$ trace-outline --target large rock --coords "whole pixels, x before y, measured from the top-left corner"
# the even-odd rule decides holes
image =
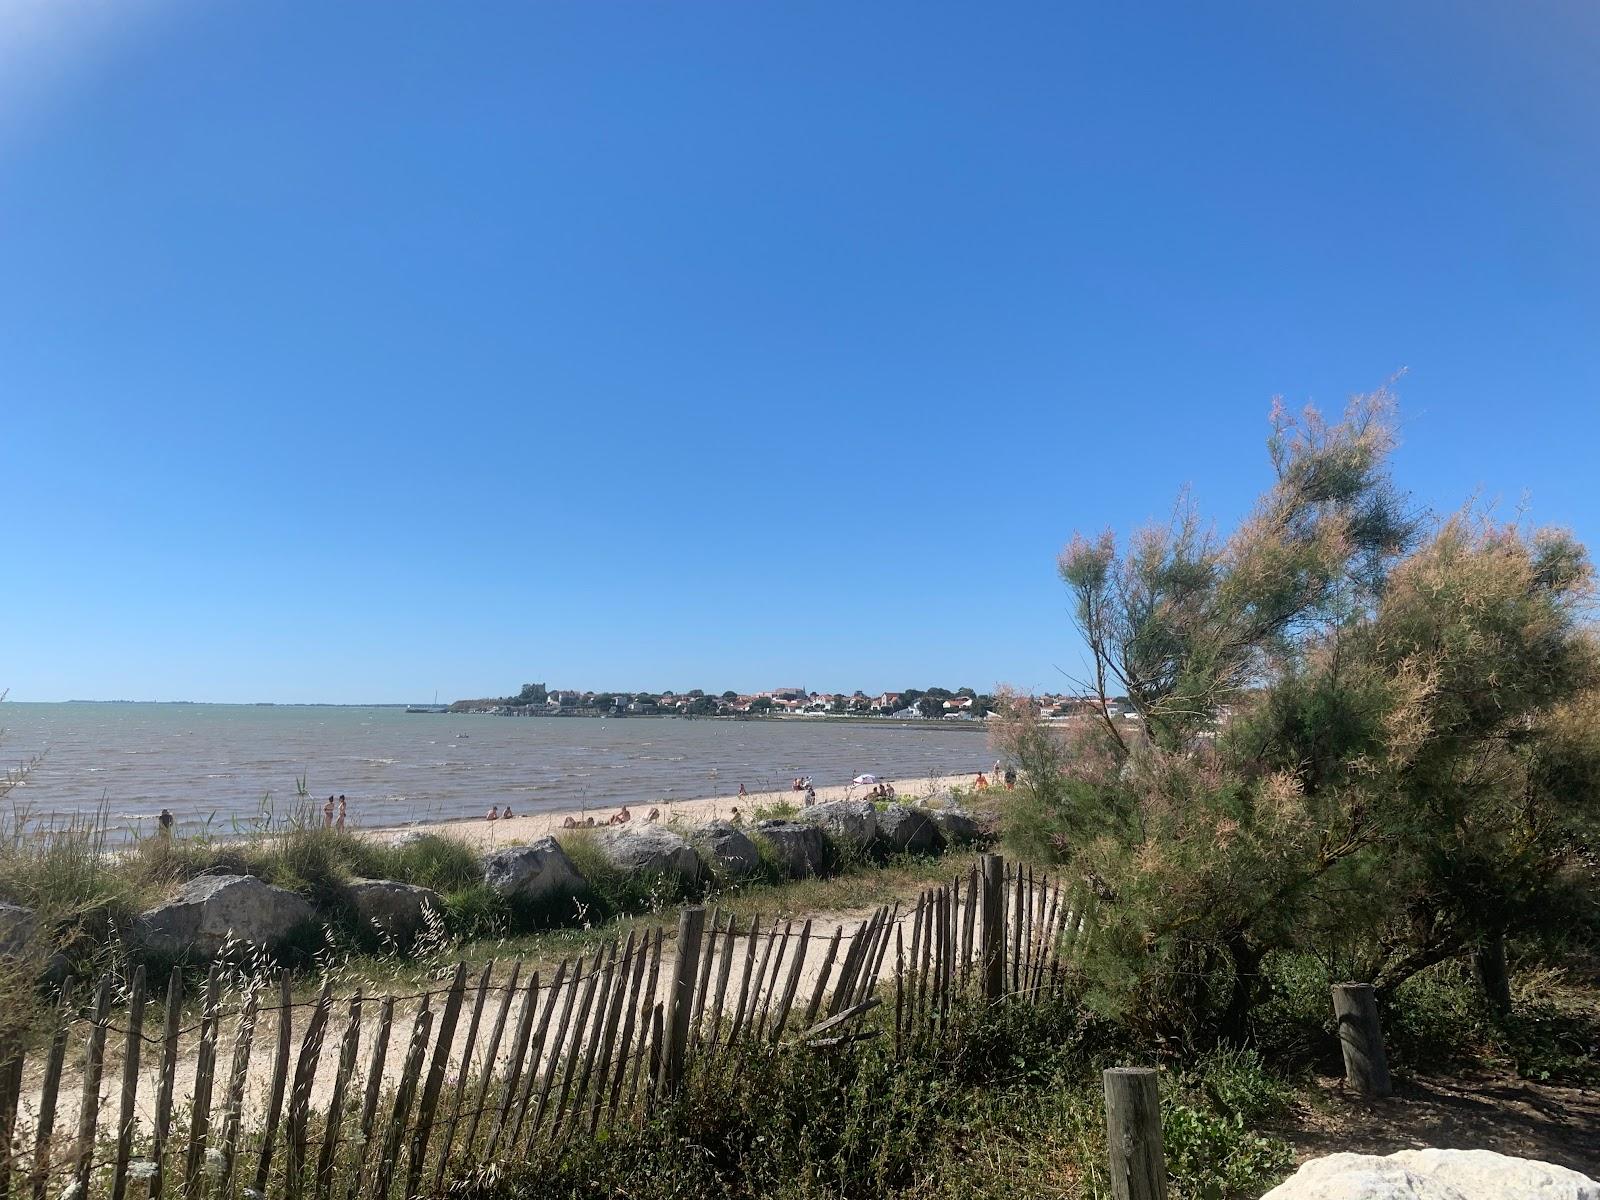
[[[839,800],[815,805],[802,811],[801,819],[820,826],[841,843],[864,848],[875,839],[878,829],[878,811],[869,800]]]
[[[554,895],[578,893],[587,890],[587,882],[553,836],[546,836],[529,845],[509,847],[491,853],[484,858],[485,883],[500,896],[532,900]]]
[[[191,951],[202,956],[213,956],[229,940],[255,947],[272,947],[286,940],[298,927],[314,920],[317,913],[302,896],[247,875],[202,875],[187,881],[170,901],[144,912],[135,921],[135,934],[150,951],[175,956]]]
[[[22,906],[0,901],[0,957],[15,957],[22,954],[27,949],[37,930],[37,918],[33,910]]]
[[[826,836],[820,826],[804,822],[784,820],[770,820],[757,823],[754,829],[757,838],[766,844],[782,871],[792,878],[800,878],[821,874],[827,866],[829,849]]]
[[[981,827],[968,811],[956,805],[951,805],[932,810],[929,814],[939,831],[944,844],[952,846],[969,844],[978,841],[982,835]]]
[[[440,896],[429,888],[396,881],[356,879],[349,886],[347,893],[361,925],[403,944],[411,943],[427,924],[427,911],[442,915],[445,906]]]
[[[1540,1161],[1516,1158],[1484,1150],[1446,1150],[1429,1148],[1380,1156],[1340,1153],[1308,1161],[1292,1177],[1267,1193],[1263,1200],[1600,1200],[1600,1184],[1576,1171]]]
[[[672,876],[691,882],[698,880],[702,872],[702,865],[698,854],[685,838],[668,828],[659,825],[616,826],[595,831],[594,844],[611,865],[629,875]]]
[[[756,872],[760,866],[760,858],[757,846],[741,829],[726,821],[712,821],[696,830],[693,837],[702,851],[703,861],[720,877],[734,879],[742,878]]]
[[[923,809],[906,805],[892,804],[877,814],[878,835],[891,853],[926,853],[936,849],[940,838],[939,829],[931,813]]]

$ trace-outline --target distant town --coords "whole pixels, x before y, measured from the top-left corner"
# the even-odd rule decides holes
[[[783,716],[873,718],[900,720],[984,721],[995,709],[996,698],[965,686],[954,690],[936,687],[869,694],[859,690],[849,693],[823,693],[799,687],[781,687],[749,694],[729,690],[718,693],[697,689],[683,693],[601,692],[549,688],[544,684],[525,684],[516,696],[460,700],[448,705],[412,705],[407,711],[560,717],[637,716],[756,717]],[[1045,694],[1028,697],[1038,713],[1046,718],[1067,719],[1100,715],[1102,702],[1096,697]],[[1125,697],[1107,700],[1104,711],[1114,719],[1138,719]]]

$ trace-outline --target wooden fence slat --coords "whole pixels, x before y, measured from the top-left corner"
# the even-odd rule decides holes
[[[746,1011],[759,933],[759,918],[753,917],[747,937],[746,953],[740,988],[739,1000],[729,1028],[727,1047],[731,1049],[737,1038]]]
[[[506,983],[484,1058],[479,1088],[466,1133],[462,1143],[463,1151],[469,1162],[473,1157],[473,1147],[494,1075],[498,1052],[522,967],[522,963],[519,958],[513,965],[511,974]],[[537,971],[533,975],[535,995],[537,992]]]
[[[1010,991],[1015,992],[1019,989],[1020,979],[1023,927],[1023,893],[1024,881],[1020,863],[1015,872],[1009,933],[1010,949]]]
[[[618,1106],[623,1085],[627,1075],[627,1069],[637,1016],[637,1010],[643,983],[649,933],[648,929],[639,942],[633,963],[631,983],[624,1000],[623,1027],[616,1053],[614,1076],[610,1085],[607,1107],[607,1122],[609,1128]]]
[[[924,962],[926,945],[932,940],[932,896],[925,890],[919,897],[917,919],[914,923],[911,946],[908,960],[910,973],[907,985],[908,1017],[908,1032],[914,1029],[921,1019],[921,1000],[926,986]]]
[[[540,1065],[542,1061],[551,1018],[561,990],[567,963],[564,959],[558,966],[557,974],[549,988],[549,996],[535,1029],[524,1033],[519,1027],[519,1048],[514,1066],[521,1084],[507,1083],[507,1103],[514,1101],[514,1117],[510,1108],[505,1113],[510,1133],[506,1143],[506,1154],[511,1154],[519,1139],[533,1092],[540,1079]],[[527,1023],[538,1011],[538,988],[531,983],[525,1001],[522,1025]],[[568,981],[569,992],[575,994],[577,981],[582,972],[583,962],[581,956],[575,963],[573,978]],[[551,1046],[552,1061],[556,1052],[556,1045]]]
[[[709,998],[708,993],[718,927],[718,907],[713,905],[708,912],[704,926],[708,932],[700,958],[699,971],[695,989],[693,1016],[693,1027],[690,1044],[692,1048],[697,1048],[702,1044],[704,1035],[703,1026],[705,1009]]]
[[[946,966],[950,925],[949,918],[949,888],[942,885],[935,893],[935,936],[933,947],[936,960],[933,966],[933,977],[935,982],[934,1015],[937,1026],[942,1030],[945,1022],[948,985]]]
[[[876,909],[869,918],[859,924],[851,936],[850,943],[840,967],[839,976],[827,1007],[830,1015],[838,1012],[844,1007],[853,991],[853,985],[862,955],[874,929],[878,913]]]
[[[887,950],[891,928],[899,921],[899,902],[891,907],[880,908],[880,919],[873,938],[869,943],[867,953],[857,973],[857,979],[848,1005],[857,1004],[869,996],[875,988],[883,956]]]
[[[588,1133],[592,1136],[598,1127],[599,1118],[610,1091],[610,1083],[615,1056],[618,1027],[623,1007],[629,1007],[631,1014],[629,975],[637,961],[642,963],[644,954],[642,943],[637,945],[634,931],[630,930],[624,952],[621,959],[607,1012],[600,1048],[600,1068],[596,1081],[594,1099],[591,1107]],[[587,1066],[584,1083],[588,1081]],[[584,1091],[580,1087],[580,1101]]]
[[[339,1056],[324,1123],[324,1131],[315,1174],[315,1196],[320,1200],[327,1200],[331,1190],[344,1122],[348,1084],[358,1056],[361,1029],[362,993],[358,988],[350,999],[346,1026],[340,1042]]]
[[[56,1022],[46,1059],[40,1090],[40,1100],[34,1144],[32,1175],[33,1200],[44,1200],[47,1183],[58,1097],[71,1021],[73,982],[69,979],[64,986],[56,1012]]]
[[[286,1145],[284,1194],[288,1200],[298,1200],[301,1191],[303,1170],[306,1158],[307,1134],[311,1093],[320,1060],[326,1026],[332,1004],[332,979],[326,981],[310,1015],[298,1058],[289,1102],[286,1127]]]
[[[112,1200],[124,1200],[135,1126],[135,1109],[145,1001],[146,975],[144,966],[138,966],[132,979],[127,1012],[127,1023],[117,1131],[117,1149],[112,1182]],[[10,1129],[8,1125],[4,1131],[4,1144],[10,1147]]]
[[[581,956],[577,961],[573,976],[569,982],[554,1040],[551,1044],[550,1065],[542,1074],[543,1078],[529,1133],[530,1144],[540,1125],[547,1107],[549,1095],[556,1077],[560,1051],[565,1039],[577,996],[582,973],[583,961]],[[539,1055],[536,1051],[529,1066],[529,1087],[539,1074]],[[545,1010],[546,1023],[556,1002],[559,987],[552,985],[551,995]],[[519,1114],[516,1133],[520,1133],[522,1121]],[[513,1133],[511,1145],[517,1144],[517,1134]]]
[[[718,961],[711,1034],[709,1040],[709,1048],[714,1051],[720,1037],[725,995],[728,983],[734,950],[735,934],[735,917],[729,914]]]
[[[75,1178],[79,1196],[87,1196],[94,1155],[99,1106],[99,1090],[104,1060],[104,1049],[108,1023],[111,979],[109,975],[102,978],[95,996],[84,1073],[76,1154]]]
[[[780,1041],[787,1025],[804,965],[811,928],[811,919],[807,918],[802,926],[773,1027],[771,1040],[774,1045]]]
[[[224,1170],[216,1191],[217,1197],[224,1198],[232,1195],[232,1182],[236,1168],[236,1156],[249,1073],[249,1065],[259,1005],[258,993],[253,989],[246,998],[236,1035],[229,1080],[224,1097],[224,1120],[221,1147],[224,1163]]]
[[[204,1181],[203,1168],[205,1151],[210,1129],[210,1115],[217,1045],[220,1034],[220,1001],[221,973],[220,964],[213,962],[202,999],[201,1024],[191,1105],[191,1114],[183,1189],[184,1196],[189,1200],[198,1196]]]
[[[617,943],[613,941],[607,954],[593,1009],[593,1018],[586,1048],[578,1036],[574,1037],[571,1054],[574,1060],[581,1058],[582,1062],[579,1072],[570,1110],[564,1107],[556,1112],[552,1130],[552,1140],[564,1124],[569,1137],[583,1107],[587,1086],[592,1078],[594,1061],[604,1029],[606,1015],[610,1008],[610,997],[616,981],[616,971],[618,958]],[[572,1119],[567,1121],[569,1111]]]
[[[765,980],[777,939],[777,927],[775,922],[768,930],[761,956],[754,978],[750,999],[750,1005],[742,1026],[751,1036],[758,1037],[757,1023]]]
[[[538,1052],[533,1057],[534,1074],[529,1075],[526,1087],[521,1088],[521,1106],[517,1103],[530,1037],[539,1002],[538,973],[531,976],[519,1015],[517,1032],[507,1066],[504,1091],[496,1123],[491,1131],[485,1157],[493,1158],[502,1133],[506,1132],[515,1112],[516,1127],[520,1131],[522,1116],[526,1110],[527,1096],[537,1072]],[[567,963],[564,959],[559,965],[555,979],[550,986],[546,1014],[554,1005],[567,969]],[[581,971],[581,957],[576,964]],[[510,1144],[516,1143],[514,1133]]]
[[[978,864],[973,864],[970,874],[966,875],[966,911],[962,915],[962,987],[965,987],[973,969],[973,927],[978,921]]]
[[[14,1154],[13,1143],[21,1100],[22,1082],[25,1047],[20,1033],[6,1038],[0,1053],[0,1200],[7,1200],[10,1196]],[[142,1001],[142,968],[139,983]]]
[[[615,942],[610,947],[597,955],[586,979],[576,1018],[567,1047],[559,1097],[552,1108],[551,1138],[559,1131],[582,1049],[582,1042],[599,983],[603,974],[603,964],[615,950]],[[559,1041],[552,1047],[551,1063],[553,1071],[562,1047]],[[530,1144],[538,1129],[537,1121],[529,1136]]]
[[[565,960],[560,964],[528,1055],[525,1072],[526,1078],[518,1107],[512,1136],[507,1144],[509,1148],[517,1144],[534,1087],[541,1077],[540,1064],[543,1058],[551,1018],[558,1000],[566,965]],[[554,1041],[550,1043],[550,1068],[544,1071],[539,1103],[531,1125],[527,1144],[531,1146],[534,1134],[542,1118],[546,1100],[554,1075],[554,1068],[582,971],[583,961],[580,957],[576,963],[572,978],[567,981],[567,998],[564,1005],[561,1023]]]
[[[826,986],[842,935],[842,925],[836,925],[823,960],[813,992],[805,1014],[804,1023],[807,1027],[814,1022],[821,1005]]]
[[[287,1082],[289,1060],[292,1048],[293,1028],[292,994],[288,972],[280,972],[278,1010],[279,1021],[273,1073],[267,1105],[265,1110],[261,1144],[253,1190],[266,1194],[276,1134],[279,1124]]]
[[[642,1001],[644,1006],[641,1010],[639,1038],[642,1051],[649,1029],[649,1012],[655,1003],[658,976],[664,932],[659,926],[655,933],[651,955],[651,960]],[[637,1097],[640,1080],[644,1073],[645,1055],[641,1053],[636,1055],[629,1085],[629,1104]]]
[[[394,995],[388,995],[383,1001],[368,1068],[365,1092],[358,1125],[358,1143],[347,1196],[354,1197],[365,1177],[365,1170],[371,1154],[372,1139],[380,1097],[396,1001]]]
[[[1033,989],[1037,992],[1043,988],[1058,936],[1057,922],[1058,918],[1059,883],[1047,885],[1045,902],[1042,906],[1041,941],[1034,972]]]
[[[376,1181],[373,1193],[376,1200],[384,1200],[388,1197],[394,1169],[408,1119],[412,1100],[426,1050],[433,1017],[426,995],[422,999],[413,1025],[403,1070],[397,1085],[389,1124],[376,1170]]]
[[[920,960],[916,966],[916,1020],[927,1024],[928,1009],[932,988],[931,968],[935,935],[937,896],[935,891],[930,889],[927,894],[928,901],[925,912],[923,934],[920,950]]]
[[[419,1189],[428,1146],[433,1132],[434,1117],[454,1043],[455,1030],[464,1000],[467,981],[467,968],[464,962],[458,962],[437,1023],[435,1040],[418,1107],[418,1113],[409,1148],[409,1162],[405,1192],[408,1197],[416,1195]]]
[[[455,1135],[459,1124],[464,1097],[476,1048],[478,1032],[494,965],[493,959],[484,966],[477,986],[460,1065],[449,1107],[449,1115],[435,1172],[432,1191],[439,1192],[450,1161],[453,1156]]]
[[[903,985],[905,961],[902,927],[897,923],[895,927],[896,958],[895,981],[895,1042],[894,1051],[897,1061],[901,1052],[903,1005]]]
[[[651,1037],[648,1070],[649,1084],[646,1091],[646,1101],[642,1119],[647,1119],[653,1111],[656,1093],[656,1081],[660,1078],[664,1053],[663,1049],[664,1027],[664,1005],[657,1001],[651,1011]]]

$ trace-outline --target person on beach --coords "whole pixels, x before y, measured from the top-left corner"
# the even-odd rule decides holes
[[[160,836],[170,840],[174,823],[174,817],[168,808],[163,808],[158,817],[158,831]]]
[[[611,817],[608,823],[612,825],[620,825],[625,824],[631,821],[632,815],[626,803],[619,811]]]
[[[658,821],[660,816],[660,808],[652,807],[646,819],[648,823],[653,823]]]
[[[578,828],[578,822],[570,815],[564,819],[562,827],[565,828]]]
[[[976,790],[983,791],[987,789],[989,785],[988,780],[983,772],[979,772],[976,778],[975,783]]]
[[[591,816],[586,818],[583,826],[587,828],[592,828],[596,826],[595,818]]]
[[[1005,785],[1008,790],[1014,790],[1016,784],[1017,774],[1014,768],[1007,768],[1004,773]]]
[[[1003,770],[1001,761],[997,759],[993,764],[990,774],[990,778],[997,782],[1001,781]]]
[[[741,813],[739,808],[736,806],[732,808],[731,823],[736,826],[742,825],[743,821]]]
[[[499,814],[497,807],[491,805],[487,811],[485,817],[486,821],[497,821]]]
[[[324,820],[324,828],[332,828],[334,820],[335,800],[334,795],[330,794],[323,808]]]
[[[804,807],[810,807],[816,804],[816,793],[814,787],[808,783],[805,790]]]
[[[338,809],[335,824],[336,829],[343,831],[346,827],[347,813],[347,804],[345,794],[340,794],[338,801]]]
[[[740,782],[738,793],[739,797],[744,798],[748,796],[745,784]]]
[[[512,819],[513,813],[509,804],[508,804],[501,815],[501,819],[506,820]]]

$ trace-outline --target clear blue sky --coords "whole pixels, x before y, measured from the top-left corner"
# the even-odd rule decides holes
[[[1165,515],[1180,484],[1226,523],[1265,482],[1264,421],[1272,395],[1334,407],[1404,368],[1402,479],[1422,504],[1449,509],[1476,491],[1599,542],[1600,254],[1600,7],[1572,4],[563,3],[17,3],[0,14],[0,398],[5,566],[0,592],[0,682],[17,699],[407,700],[501,693],[524,682],[637,688],[1056,685],[1079,660],[1053,558],[1075,528],[1124,530]]]

